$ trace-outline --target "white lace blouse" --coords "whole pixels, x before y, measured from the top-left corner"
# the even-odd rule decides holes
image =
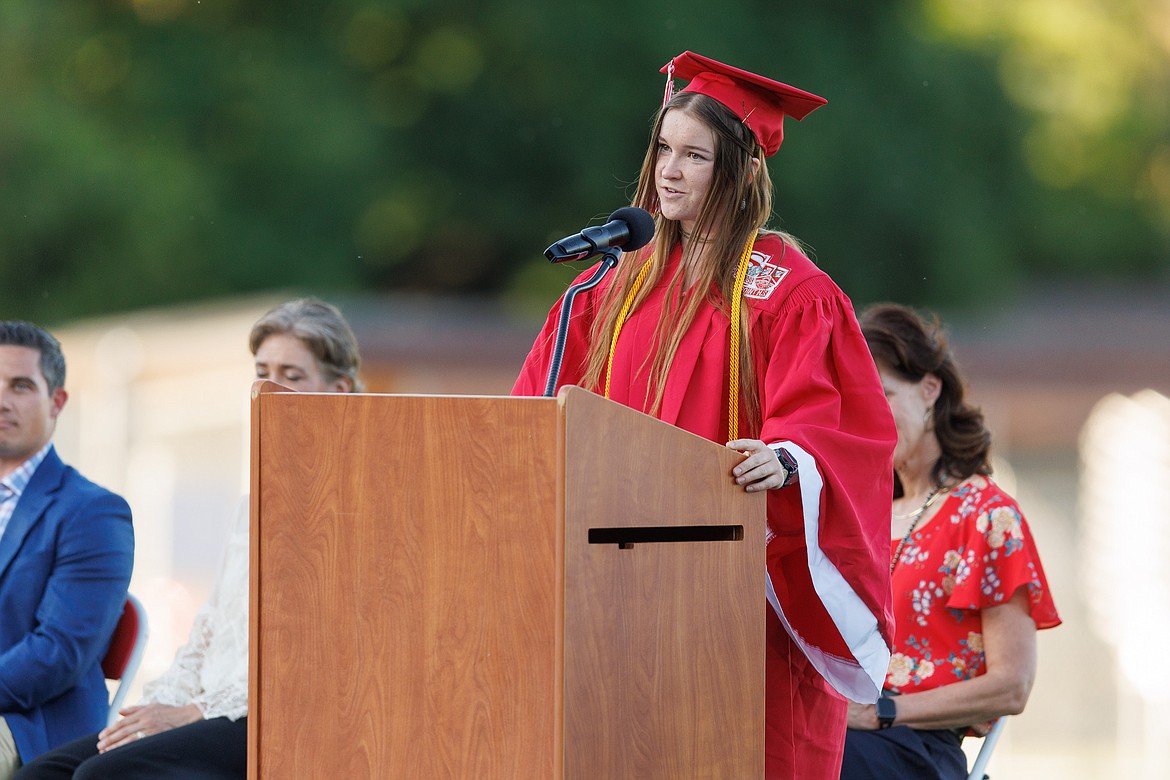
[[[144,686],[143,703],[157,703],[174,706],[197,705],[205,718],[226,717],[234,721],[247,715],[248,675],[249,532],[249,503],[245,495],[238,511],[235,526],[229,540],[221,570],[208,600],[197,613],[187,642],[178,650],[171,666],[160,678]]]

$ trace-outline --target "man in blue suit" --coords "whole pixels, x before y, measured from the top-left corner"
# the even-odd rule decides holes
[[[133,562],[133,532],[129,507],[122,498],[90,482],[60,460],[51,442],[57,418],[68,399],[64,386],[65,363],[58,340],[41,328],[22,321],[0,321],[0,780],[6,780],[25,762],[53,747],[103,727],[108,712],[108,695],[100,664],[124,604]]]

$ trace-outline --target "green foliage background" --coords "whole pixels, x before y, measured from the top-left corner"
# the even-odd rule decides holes
[[[718,3],[464,1],[0,0],[0,313],[44,321],[290,286],[324,294],[395,289],[500,295],[543,308],[576,269],[550,270],[541,257],[544,246],[625,204],[645,149],[650,119],[665,83],[657,68],[687,48],[827,96],[829,105],[786,129],[786,143],[769,164],[777,186],[776,225],[795,233],[855,300],[895,299],[920,304],[977,307],[1043,280],[1170,281],[1170,12],[1160,0],[906,0],[875,4],[733,0]]]

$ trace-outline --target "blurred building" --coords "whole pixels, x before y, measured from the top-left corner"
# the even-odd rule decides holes
[[[1170,614],[1170,527],[1165,518],[1170,479],[1170,308],[1164,291],[1051,292],[1020,307],[986,308],[976,314],[946,316],[953,347],[994,432],[997,476],[1019,499],[1035,532],[1064,625],[1040,634],[1040,674],[1027,712],[1011,721],[990,768],[994,779],[1162,777],[1156,749],[1170,734],[1157,714],[1170,694],[1170,680],[1142,652],[1170,631],[1162,618]],[[154,628],[139,686],[169,665],[211,583],[248,477],[247,414],[252,367],[246,339],[252,323],[268,308],[288,296],[270,295],[194,307],[142,312],[81,323],[59,330],[69,363],[70,402],[60,421],[58,443],[64,457],[99,482],[123,493],[134,508],[138,542],[133,590],[146,602]],[[540,325],[539,316],[517,316],[493,303],[390,296],[336,300],[358,334],[369,393],[507,394]]]

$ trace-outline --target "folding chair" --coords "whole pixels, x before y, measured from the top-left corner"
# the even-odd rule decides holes
[[[983,739],[982,744],[966,780],[989,780],[985,770],[1005,726],[1008,715],[1000,717],[993,726],[991,730]]]
[[[128,594],[122,614],[116,626],[107,651],[101,663],[105,679],[117,682],[109,709],[108,724],[116,721],[124,700],[141,662],[149,634],[149,627],[147,615],[141,602],[132,594]]]

